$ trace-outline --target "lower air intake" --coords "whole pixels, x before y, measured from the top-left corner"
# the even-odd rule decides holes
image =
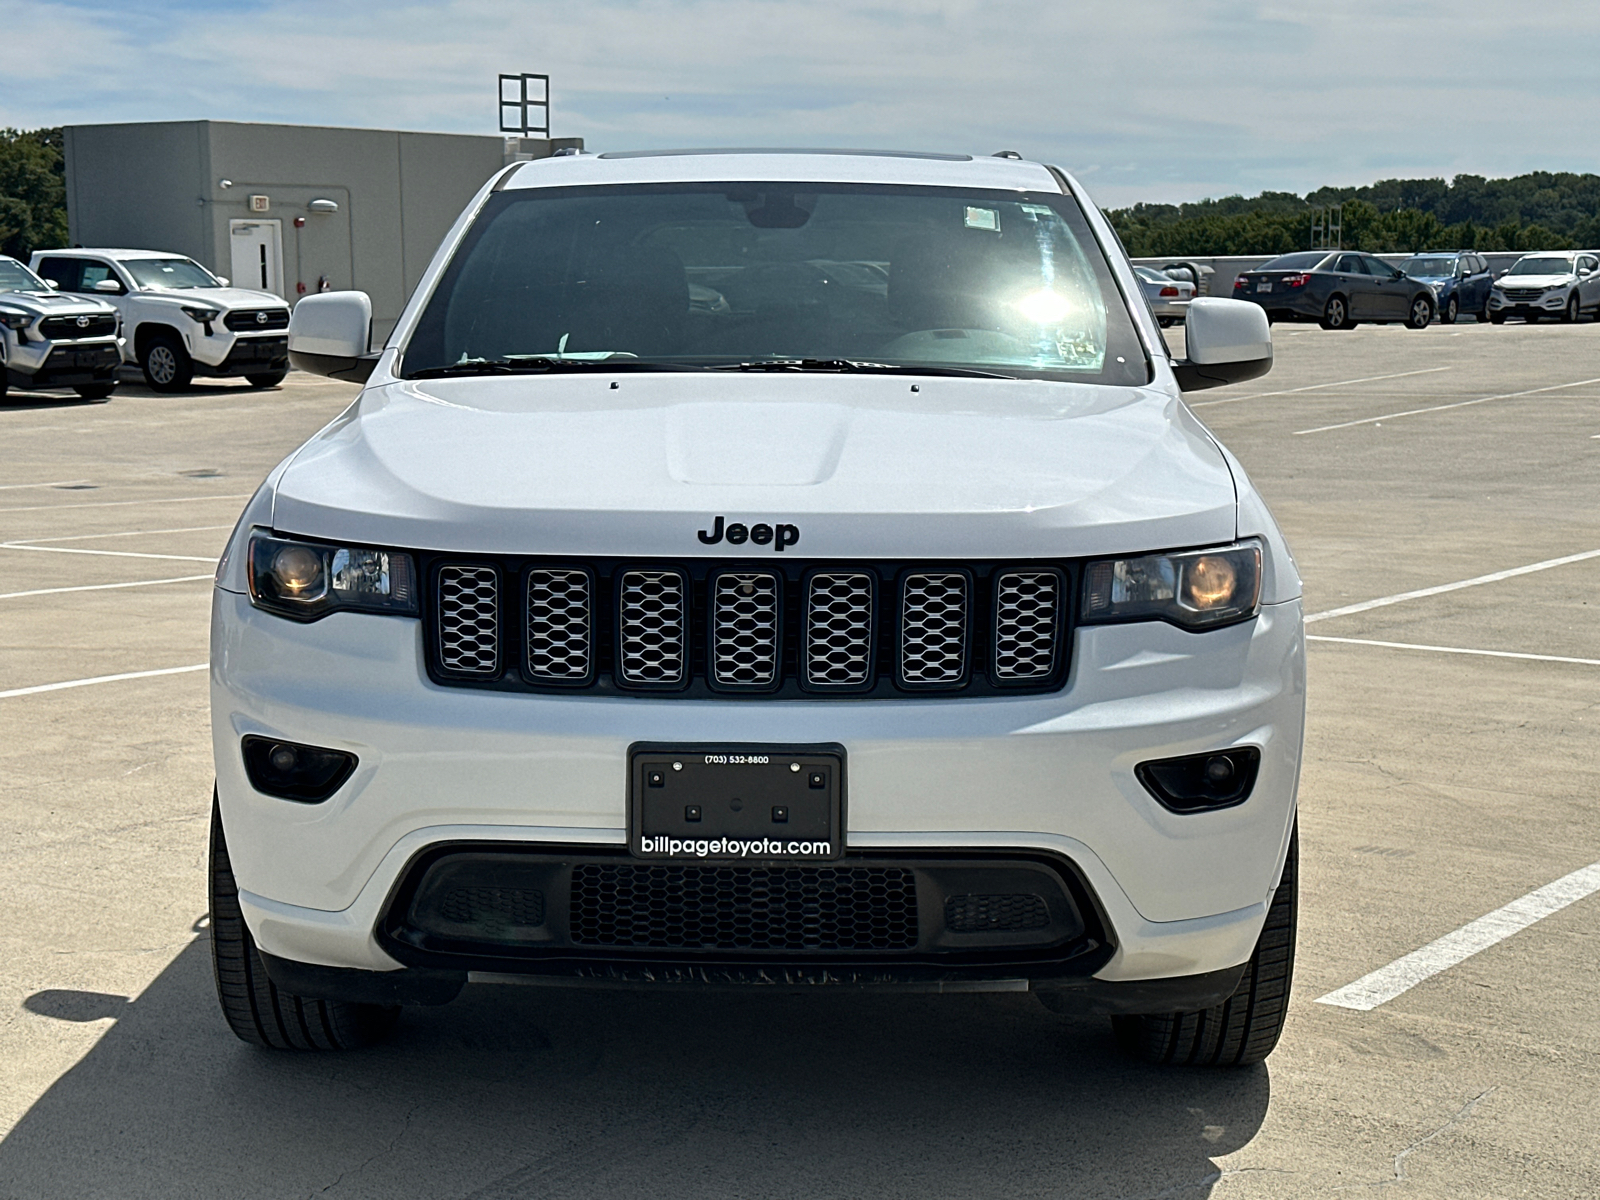
[[[644,948],[743,951],[886,951],[915,949],[919,932],[915,874],[909,869],[894,867],[778,867],[579,863],[572,870],[569,936],[576,945]]]
[[[1021,932],[1046,928],[1050,922],[1048,908],[1042,896],[1031,894],[988,895],[966,894],[947,897],[945,908],[946,926],[950,931],[960,933],[1000,932]]]
[[[438,910],[446,920],[462,924],[488,927],[503,926],[537,927],[544,924],[545,916],[545,901],[542,891],[515,888],[495,887],[454,888],[445,897]]]

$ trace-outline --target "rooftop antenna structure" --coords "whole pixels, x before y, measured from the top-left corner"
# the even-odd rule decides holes
[[[1311,227],[1311,244],[1309,248],[1313,250],[1342,250],[1342,203],[1313,211]]]
[[[498,74],[499,129],[501,133],[549,138],[550,125],[550,97],[549,76],[545,74],[523,73],[519,74]]]

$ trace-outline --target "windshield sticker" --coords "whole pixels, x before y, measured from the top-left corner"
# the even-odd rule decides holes
[[[968,206],[965,210],[965,225],[969,228],[1000,232],[1000,216],[998,210],[987,208]]]

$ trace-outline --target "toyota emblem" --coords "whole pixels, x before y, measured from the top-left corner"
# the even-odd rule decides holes
[[[90,321],[90,317],[86,316],[79,316],[76,320],[76,324],[80,329],[89,327]]]
[[[255,319],[258,324],[266,324],[269,318],[267,311],[258,311],[256,315]]]

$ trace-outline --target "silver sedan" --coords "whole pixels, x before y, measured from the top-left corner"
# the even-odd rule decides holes
[[[1142,266],[1134,266],[1135,273],[1160,325],[1166,327],[1183,322],[1189,302],[1194,298],[1195,286],[1192,282],[1175,279],[1153,268]]]

